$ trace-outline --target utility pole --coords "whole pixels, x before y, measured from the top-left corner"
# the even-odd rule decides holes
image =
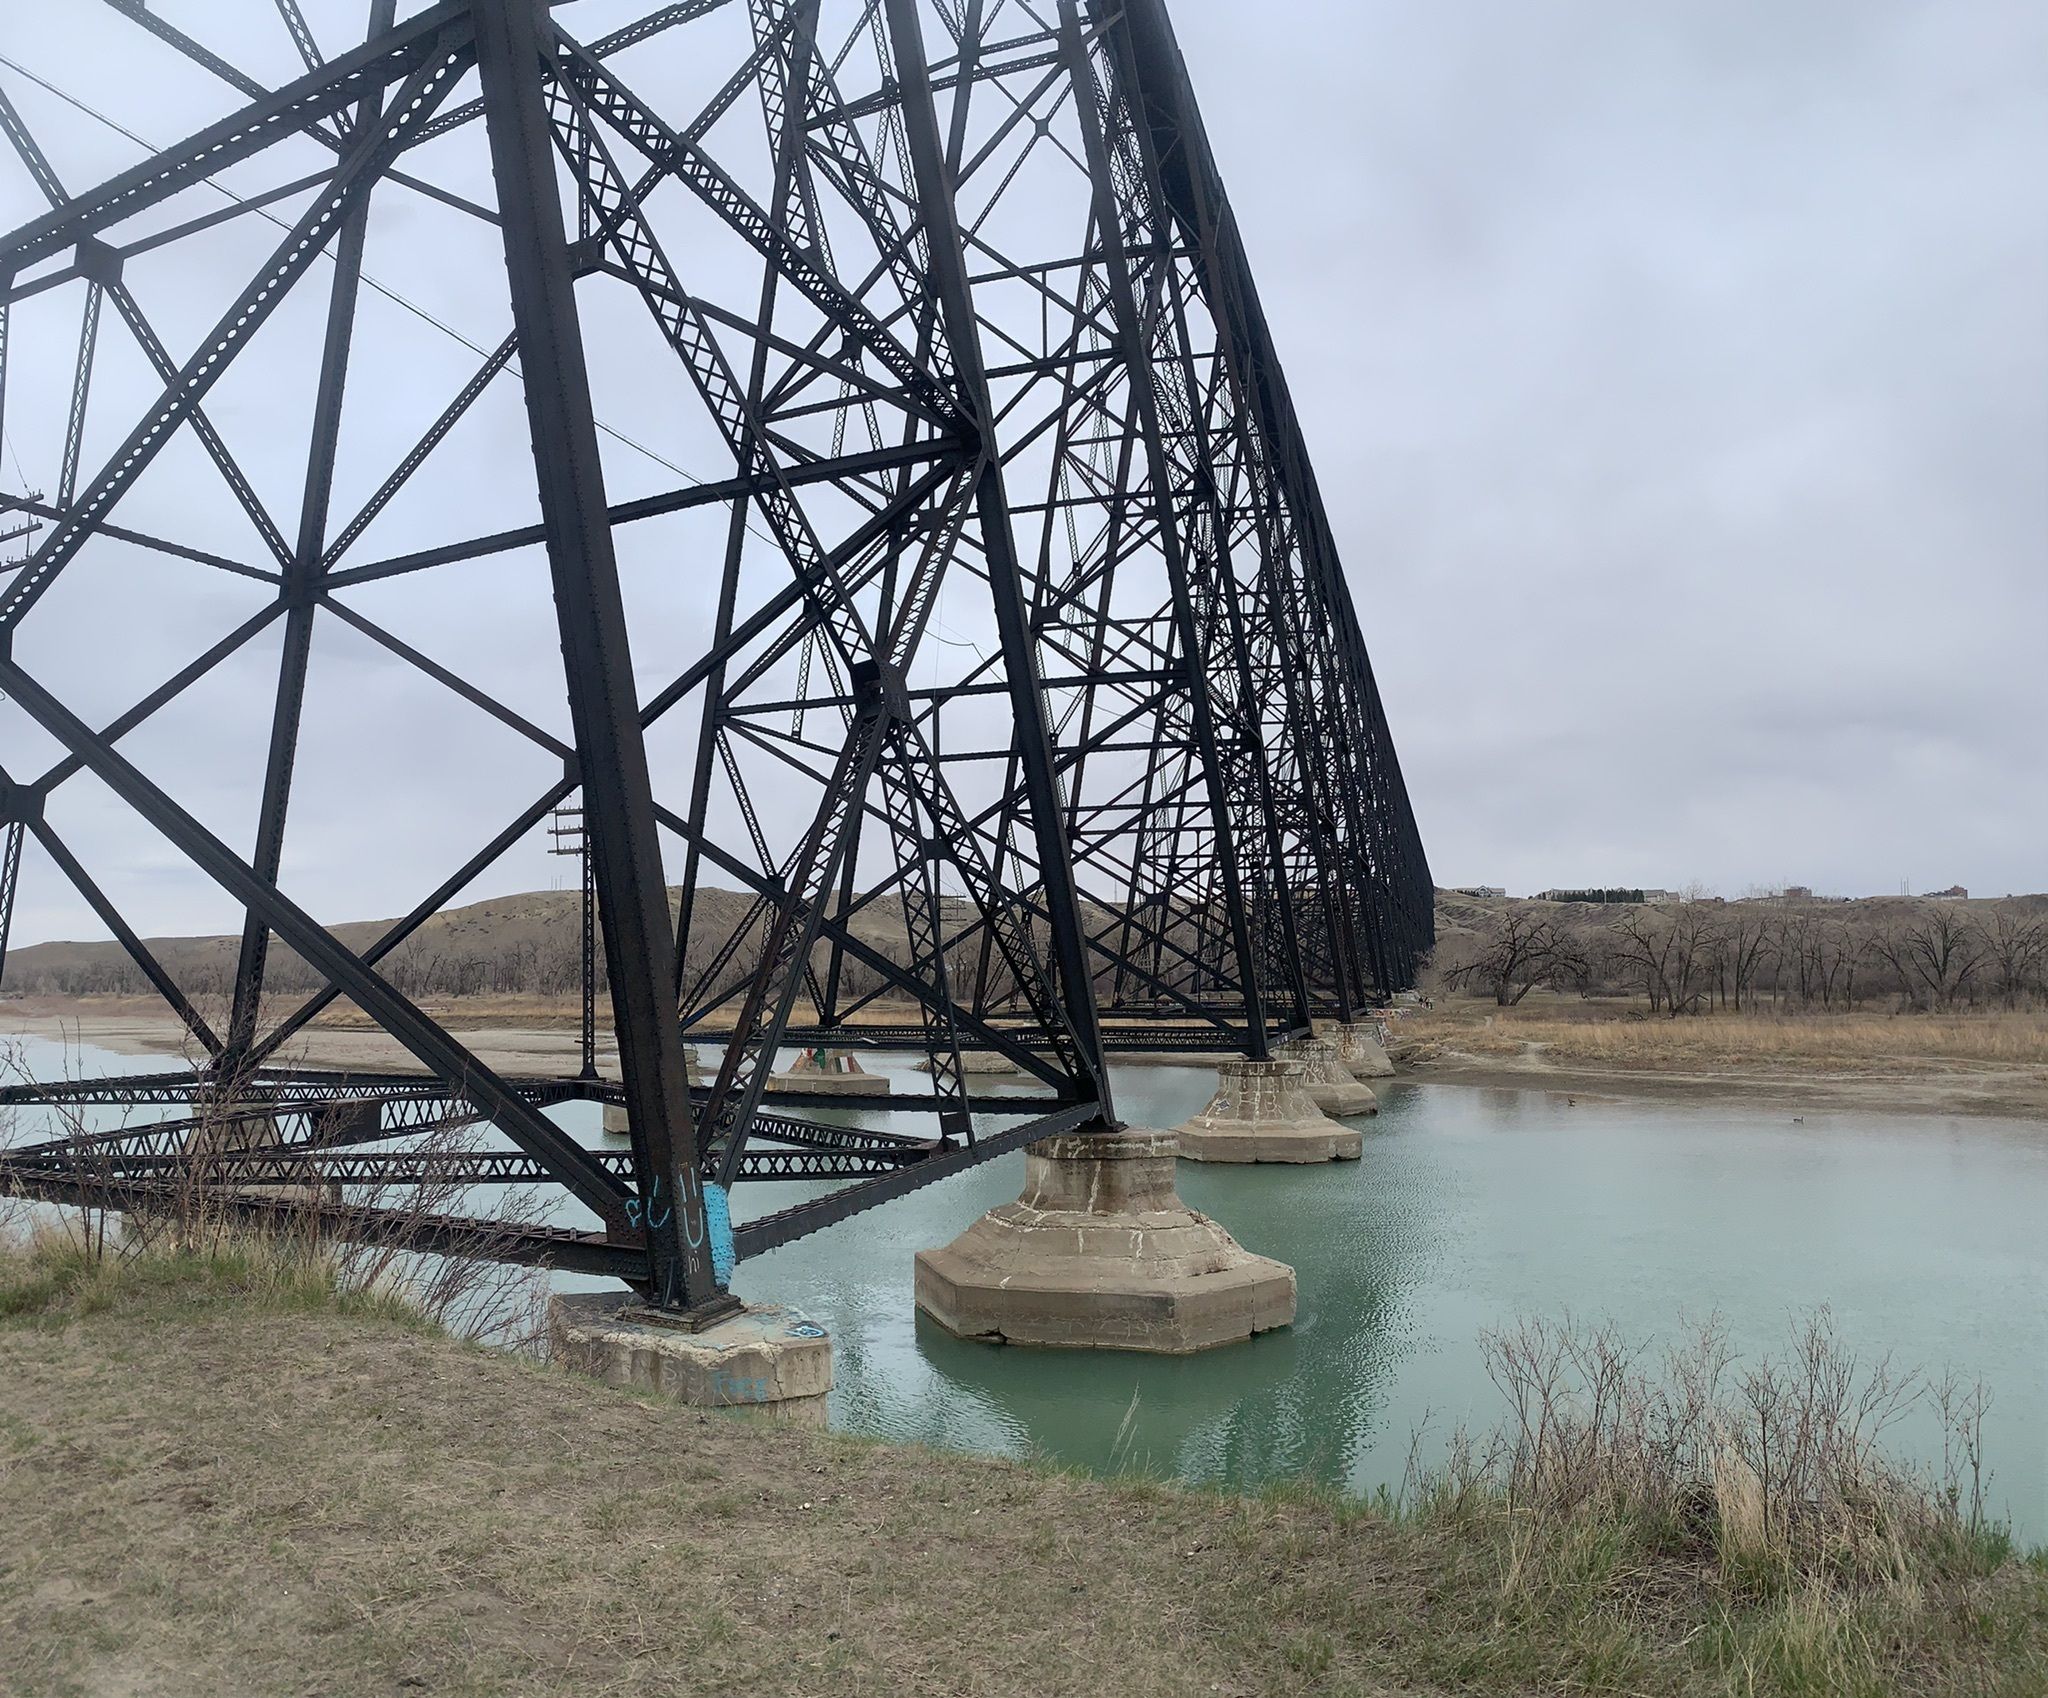
[[[578,1078],[593,1082],[600,1078],[596,1063],[596,902],[593,869],[582,807],[555,808],[550,820],[550,854],[579,862],[580,904],[581,1070]]]

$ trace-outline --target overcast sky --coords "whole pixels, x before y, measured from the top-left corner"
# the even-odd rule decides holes
[[[1964,883],[1979,893],[2048,889],[2048,11],[2031,0],[1458,0],[1348,0],[1247,9],[1183,1],[1175,11],[1316,455],[1438,881],[1531,889],[1555,883],[1802,883],[1851,894]]]
[[[1174,13],[1329,504],[1438,882],[1706,884],[1726,892],[1791,881],[1849,894],[1964,883],[1980,894],[2048,888],[2048,39],[2048,11],[2031,0],[1401,0],[1179,0]],[[370,650],[342,646],[315,671],[314,699],[349,706],[312,739],[305,765],[367,799],[293,835],[295,895],[330,919],[399,912],[547,778],[546,760],[414,733],[433,691]],[[161,144],[228,109],[217,89],[159,49],[95,65],[99,32],[133,28],[81,0],[12,18],[2,50]],[[106,719],[177,661],[96,668],[79,657],[154,637],[187,656],[261,603],[227,579],[154,607],[86,583],[39,607],[80,709]],[[275,650],[255,648],[129,750],[185,764],[180,798],[238,845],[248,839]],[[68,785],[72,844],[150,932],[226,926],[233,912],[106,798]],[[557,666],[538,565],[513,563],[454,619],[421,602],[437,656],[508,695]],[[358,495],[476,362],[389,306],[376,380],[352,387]],[[370,267],[486,347],[507,327],[487,266],[431,236],[404,252],[379,225]],[[624,344],[594,346],[607,418],[685,466],[715,459]],[[75,189],[140,152],[0,67]],[[215,5],[169,0],[158,9],[274,82],[292,74],[291,46],[259,0],[239,42]],[[453,474],[482,489],[525,442],[516,396],[501,385]],[[220,304],[166,260],[145,301],[181,356]],[[234,372],[208,408],[244,444],[298,371]],[[82,906],[47,875],[24,885],[17,941],[96,934]],[[635,607],[701,632],[702,597],[626,549]],[[16,341],[20,395],[63,393],[70,347]],[[0,709],[0,760],[31,771],[48,749],[11,708]],[[0,225],[18,225],[41,204],[10,156],[0,159]],[[608,441],[615,497],[675,481]],[[296,512],[288,462],[248,448],[274,512]],[[536,845],[478,893],[547,881]],[[360,6],[308,7],[331,50]],[[216,249],[247,276],[277,232]],[[563,14],[589,35],[621,8],[595,0]]]

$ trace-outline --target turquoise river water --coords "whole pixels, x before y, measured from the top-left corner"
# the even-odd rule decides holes
[[[1864,1357],[1987,1381],[1995,1397],[1986,1428],[1994,1504],[2027,1540],[2048,1541],[2048,1124],[1990,1119],[1781,1111],[1716,1102],[1632,1101],[1385,1081],[1360,1162],[1305,1168],[1180,1167],[1181,1194],[1251,1247],[1296,1267],[1300,1310],[1293,1328],[1189,1359],[996,1348],[956,1340],[914,1313],[911,1257],[1019,1191],[1022,1155],[1006,1156],[741,1265],[735,1285],[746,1298],[790,1304],[830,1330],[835,1348],[834,1425],[882,1437],[1241,1486],[1304,1475],[1361,1490],[1399,1485],[1420,1431],[1425,1456],[1460,1422],[1487,1428],[1504,1412],[1480,1354],[1480,1334],[1527,1316],[1613,1320],[1628,1337],[1660,1346],[1679,1339],[1687,1318],[1718,1314],[1745,1355],[1781,1349],[1796,1318],[1826,1304],[1843,1339]],[[1133,1124],[1173,1125],[1201,1106],[1211,1075],[1181,1069],[1118,1069],[1119,1112]],[[132,1059],[29,1041],[26,1058],[42,1073],[133,1070]],[[1893,1430],[1895,1451],[1928,1462],[1938,1453],[1937,1423],[1923,1407]],[[735,1199],[740,1215],[793,1202],[804,1188],[750,1186]],[[581,1138],[600,1140],[595,1106],[574,1104],[556,1117]]]

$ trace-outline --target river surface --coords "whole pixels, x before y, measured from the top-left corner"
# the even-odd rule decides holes
[[[1361,1162],[1305,1168],[1180,1166],[1181,1194],[1252,1248],[1296,1267],[1300,1304],[1294,1328],[1188,1359],[998,1348],[955,1340],[914,1312],[911,1257],[1019,1192],[1023,1157],[1010,1154],[741,1265],[734,1285],[748,1299],[790,1304],[831,1331],[835,1348],[834,1426],[880,1437],[1240,1486],[1304,1476],[1361,1490],[1399,1485],[1419,1432],[1427,1456],[1459,1422],[1487,1428],[1504,1410],[1485,1372],[1479,1336],[1524,1316],[1610,1320],[1635,1341],[1675,1343],[1689,1318],[1719,1314],[1740,1352],[1783,1351],[1793,1321],[1826,1304],[1843,1340],[1865,1357],[1987,1381],[1995,1396],[1986,1428],[1994,1504],[2028,1541],[2048,1542],[2048,1124],[1975,1118],[1786,1112],[1729,1103],[1620,1100],[1384,1080]],[[1117,1069],[1118,1108],[1131,1124],[1173,1125],[1201,1107],[1210,1076],[1180,1069]],[[138,1070],[134,1059],[32,1041],[29,1057],[43,1074]],[[1893,1431],[1894,1450],[1929,1463],[1938,1455],[1937,1424],[1923,1408]],[[734,1198],[740,1219],[813,1194],[813,1187],[754,1185]],[[596,1107],[579,1103],[556,1114],[577,1136],[600,1142]]]

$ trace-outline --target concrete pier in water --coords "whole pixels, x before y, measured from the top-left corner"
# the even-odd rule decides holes
[[[1168,1353],[1191,1353],[1291,1324],[1296,1306],[1293,1269],[1242,1249],[1220,1225],[1184,1205],[1175,1188],[1176,1135],[1166,1131],[1127,1131],[1109,1135],[1064,1134],[1028,1146],[1024,1189],[1018,1201],[991,1210],[951,1244],[916,1256],[915,1300],[933,1320],[955,1334],[997,1342]]]
[[[1188,1160],[1227,1163],[1303,1163],[1358,1159],[1363,1151],[1360,1132],[1333,1120],[1317,1108],[1304,1089],[1306,1065],[1298,1060],[1255,1061],[1239,1058],[1218,1065],[1218,1089],[1205,1109],[1178,1129],[1179,1155]]]
[[[1349,1023],[1333,1023],[1322,1033],[1335,1047],[1338,1059],[1357,1079],[1391,1078],[1396,1070],[1381,1040],[1377,1023],[1369,1020]]]
[[[887,1076],[865,1072],[849,1051],[820,1048],[808,1048],[799,1051],[797,1058],[785,1072],[770,1075],[766,1091],[771,1095],[781,1091],[820,1093],[847,1096],[873,1096],[890,1094],[891,1086]]]
[[[1305,1070],[1302,1089],[1319,1111],[1333,1117],[1372,1115],[1378,1113],[1378,1098],[1340,1060],[1335,1045],[1319,1037],[1290,1040],[1276,1047],[1277,1059],[1302,1061]]]

